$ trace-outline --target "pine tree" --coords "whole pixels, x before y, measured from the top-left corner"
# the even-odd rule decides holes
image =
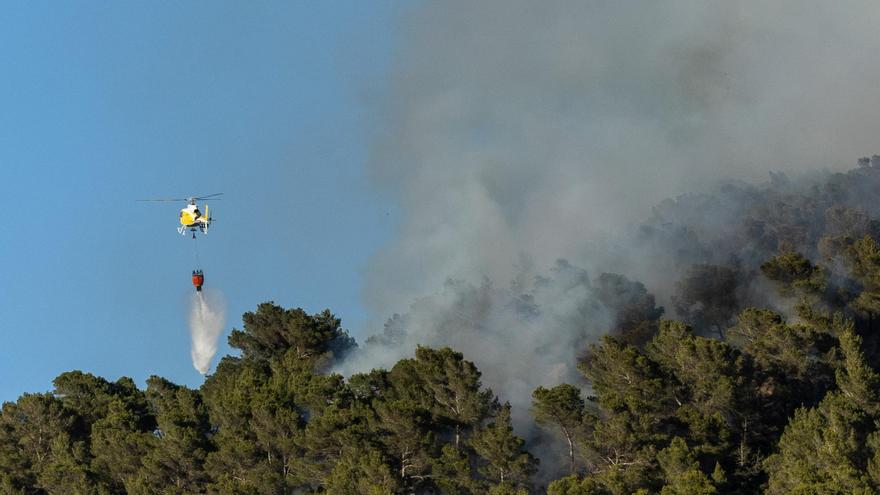
[[[454,445],[459,448],[463,431],[469,431],[486,418],[492,409],[494,396],[491,390],[482,390],[480,379],[481,375],[474,364],[463,359],[462,354],[454,351],[447,347],[437,350],[419,346],[416,351],[416,355],[413,365],[421,380],[421,385],[432,400],[431,409],[437,418],[450,422],[454,431]]]
[[[257,311],[243,314],[244,330],[233,330],[229,338],[230,346],[241,350],[243,359],[268,359],[292,352],[295,357],[313,367],[318,367],[326,364],[335,357],[340,358],[356,344],[341,327],[341,321],[327,310],[314,315],[309,315],[301,309],[286,310],[272,303],[259,304]]]
[[[822,295],[827,289],[827,283],[828,273],[820,267],[815,265],[802,254],[791,251],[786,251],[770,259],[761,265],[760,269],[765,276],[776,283],[781,294],[785,296],[799,295],[815,298]]]
[[[375,450],[363,450],[347,449],[340,458],[327,478],[326,491],[327,495],[386,495],[398,492],[401,488],[398,480],[394,475],[391,468],[385,461],[381,453]]]
[[[510,414],[510,403],[505,403],[498,412],[492,423],[476,432],[471,443],[475,451],[484,461],[480,469],[481,473],[492,482],[501,485],[507,484],[515,489],[528,488],[530,477],[537,469],[537,461],[524,449],[524,441],[514,434]]]
[[[547,495],[605,495],[609,492],[592,478],[588,477],[581,479],[574,475],[569,476],[555,480],[548,485],[547,491]]]
[[[852,275],[861,285],[862,289],[856,298],[851,304],[856,310],[868,315],[869,319],[880,312],[880,245],[871,237],[867,235],[852,245],[848,251],[847,256]]]
[[[443,493],[453,493],[461,495],[476,495],[485,491],[484,483],[475,476],[471,466],[471,457],[465,449],[446,443],[441,450],[441,455],[435,461],[432,471],[432,476],[435,486]]]
[[[411,399],[402,398],[387,400],[374,404],[377,420],[375,431],[379,434],[386,453],[394,460],[399,478],[410,489],[426,482],[431,464],[430,452],[434,444],[434,436],[431,427],[430,414]]]
[[[666,483],[661,490],[661,495],[710,495],[716,493],[716,489],[709,479],[699,468],[699,464],[683,439],[675,436],[669,446],[659,452],[657,458],[660,467],[663,472]]]
[[[146,396],[157,422],[157,428],[154,433],[158,440],[154,449],[150,450],[142,460],[143,464],[134,483],[140,493],[149,493],[195,491],[207,480],[204,470],[205,457],[212,447],[208,439],[209,425],[207,411],[198,392],[179,386],[159,377],[154,376],[149,378]]]
[[[152,432],[141,429],[142,420],[138,412],[130,410],[122,400],[115,400],[108,405],[106,415],[95,422],[92,428],[91,439],[92,465],[95,471],[101,475],[107,485],[116,492],[130,491],[134,479],[142,466],[142,459],[157,446],[158,440]]]
[[[36,489],[49,490],[56,493],[88,493],[96,490],[93,477],[89,469],[88,453],[81,425],[82,421],[58,399],[50,394],[25,394],[14,403],[5,403],[0,417],[0,430],[6,444],[0,452],[7,451],[0,459],[2,471],[14,467],[23,471],[16,472],[3,472],[2,479],[15,490],[20,488],[30,493]],[[9,452],[10,443],[17,452]],[[63,474],[69,470],[69,477]]]
[[[841,394],[858,408],[873,416],[880,416],[880,401],[878,397],[878,391],[880,391],[880,376],[867,363],[861,349],[861,338],[854,334],[854,330],[851,326],[840,335],[840,345],[843,356],[842,366],[836,371],[836,382]]]
[[[540,387],[533,392],[533,400],[532,413],[538,423],[558,428],[567,444],[569,460],[569,473],[574,474],[575,462],[574,446],[579,439],[582,432],[585,410],[585,404],[577,387],[567,384],[562,384],[550,389]]]
[[[874,477],[871,467],[876,454],[875,433],[880,407],[877,398],[878,375],[866,363],[860,348],[861,341],[850,328],[842,332],[840,339],[843,358],[837,374],[838,390],[829,393],[816,408],[802,408],[797,411],[779,441],[778,453],[770,457],[767,462],[769,477],[768,493],[849,493],[860,494],[875,493],[880,486],[871,484]]]

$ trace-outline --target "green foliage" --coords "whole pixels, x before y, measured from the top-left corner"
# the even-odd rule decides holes
[[[654,484],[655,468],[656,444],[662,443],[666,436],[662,431],[658,432],[653,428],[649,419],[629,412],[621,412],[602,418],[595,416],[590,416],[588,426],[593,432],[585,441],[585,448],[588,453],[588,463],[597,467],[593,478],[611,494],[628,494],[647,484]]]
[[[615,339],[605,336],[600,344],[591,346],[587,355],[577,366],[591,383],[599,399],[599,405],[611,411],[629,411],[641,414],[659,414],[667,405],[657,400],[663,397],[663,380],[656,365],[634,347],[620,344]]]
[[[477,454],[485,460],[479,468],[480,472],[490,481],[499,485],[493,493],[514,493],[518,490],[528,488],[530,476],[537,470],[537,461],[525,450],[524,441],[513,433],[510,415],[510,403],[505,403],[498,412],[492,423],[476,432],[472,441],[472,445]]]
[[[313,315],[309,315],[299,308],[286,310],[272,303],[261,303],[256,311],[243,314],[244,330],[233,330],[229,338],[229,345],[240,350],[245,359],[268,359],[281,356],[290,352],[298,359],[313,366],[323,365],[335,357],[342,357],[355,343],[340,326],[341,321],[331,314],[329,310]]]
[[[690,329],[677,322],[662,322],[659,334],[648,345],[647,353],[665,372],[673,376],[680,385],[672,394],[676,403],[687,400],[704,415],[721,414],[726,418],[730,418],[736,407],[736,399],[735,394],[742,376],[741,365],[735,352],[724,342],[695,336],[690,333]]]
[[[860,452],[862,432],[867,425],[868,418],[839,395],[832,394],[816,409],[799,409],[787,427],[779,443],[779,452],[768,459],[766,464],[770,477],[767,493],[873,493],[861,465],[861,458],[865,455]]]
[[[583,427],[585,411],[585,403],[581,397],[580,390],[570,384],[562,384],[550,389],[540,387],[533,392],[533,402],[532,413],[538,423],[558,429],[567,444],[569,459],[569,472],[573,474],[575,466],[574,446],[580,437]]]
[[[870,315],[880,313],[880,247],[873,238],[866,236],[856,242],[848,249],[847,258],[853,277],[861,284],[862,288],[855,300],[850,303],[855,310]]]
[[[10,487],[12,492],[17,491],[32,492],[35,488],[51,493],[73,493],[86,494],[97,490],[88,463],[88,450],[79,425],[81,421],[74,413],[64,407],[61,401],[49,394],[25,394],[15,403],[4,404],[0,420],[3,447],[0,451],[0,471],[3,485]]]
[[[375,427],[378,432],[385,450],[390,453],[399,469],[400,478],[409,483],[418,484],[429,471],[431,462],[429,452],[434,443],[435,438],[431,430],[430,414],[413,401],[408,399],[388,400],[374,404],[377,420]]]
[[[86,448],[82,442],[72,442],[64,433],[54,437],[51,442],[51,454],[41,468],[37,478],[37,485],[50,494],[88,495],[99,491],[92,480],[88,465]]]
[[[340,458],[329,475],[326,486],[326,494],[331,495],[384,495],[398,492],[400,488],[398,479],[394,475],[380,453],[374,450],[362,451],[348,449]]]
[[[827,271],[815,265],[808,259],[799,253],[788,251],[773,257],[761,265],[761,270],[766,277],[777,283],[781,294],[788,296],[797,294],[808,295],[815,295],[822,294],[827,288]]]
[[[179,493],[183,491],[195,491],[206,482],[207,478],[204,468],[204,463],[207,453],[212,447],[206,436],[210,428],[206,409],[198,392],[172,383],[162,378],[154,376],[148,379],[146,395],[149,406],[156,418],[157,427],[153,433],[157,440],[153,449],[149,450],[142,460],[143,465],[138,474],[137,479],[133,482],[139,492],[166,493]]]
[[[463,359],[462,354],[447,348],[435,350],[419,346],[416,351],[416,358],[412,364],[425,397],[431,397],[427,407],[436,419],[453,426],[455,433],[455,445],[459,445],[462,430],[471,430],[490,414],[495,405],[491,390],[482,390],[480,379],[481,375],[474,364]]]
[[[657,446],[666,442],[669,419],[673,416],[675,407],[674,395],[670,393],[667,380],[659,365],[633,347],[620,344],[612,338],[605,337],[599,345],[592,346],[588,354],[579,364],[579,368],[590,381],[597,396],[598,414],[585,415],[585,427],[590,433],[584,440],[587,463],[596,469],[594,479],[612,494],[628,494],[652,482]]]
[[[728,332],[728,340],[746,353],[763,369],[773,373],[799,379],[803,379],[813,374],[820,358],[816,342],[819,338],[810,327],[798,325],[788,326],[781,315],[766,309],[748,308],[739,314],[737,322]]]
[[[593,479],[589,477],[581,479],[574,475],[570,475],[566,477],[558,479],[550,483],[547,489],[547,495],[603,495],[607,493],[602,486]]]
[[[600,275],[592,294],[614,313],[609,334],[579,353],[578,367],[587,382],[535,388],[530,412],[541,430],[531,430],[540,442],[528,443],[514,432],[511,407],[483,386],[480,370],[454,349],[421,347],[389,369],[343,377],[327,370],[353,343],[329,311],[312,315],[266,303],[244,316],[244,329],[234,331],[229,341],[242,355],[225,357],[197,391],[151,376],[143,392],[128,377],[112,382],[77,370],[57,376],[52,394],[27,394],[0,409],[0,494],[279,494],[283,493],[521,495],[543,491],[535,486],[538,461],[527,449],[537,444],[569,462],[549,462],[541,476],[550,495],[710,494],[719,493],[879,493],[880,481],[880,338],[874,328],[875,294],[880,294],[880,248],[872,238],[851,235],[878,227],[851,211],[828,211],[823,229],[833,261],[821,266],[788,248],[762,265],[760,270],[780,287],[787,311],[740,306],[756,278],[738,265],[697,264],[684,274],[675,297],[679,312],[694,324],[659,320],[662,311],[641,284],[613,274]],[[778,232],[782,238],[809,238],[809,231]],[[551,472],[564,478],[547,480]]]
[[[878,457],[877,430],[880,410],[877,394],[878,376],[866,363],[861,350],[861,340],[850,330],[843,331],[840,340],[843,359],[836,375],[838,390],[828,394],[818,407],[810,409],[802,408],[797,411],[779,441],[779,452],[768,459],[766,465],[770,476],[768,493],[875,493],[879,487],[875,461]]]
[[[764,405],[773,403],[761,395],[762,372],[755,368],[752,356],[743,353],[726,342],[695,335],[690,327],[679,322],[662,321],[656,336],[640,351],[607,338],[599,345],[592,348],[580,366],[597,395],[593,403],[597,410],[584,416],[584,425],[588,433],[583,442],[587,465],[594,469],[589,482],[609,493],[633,493],[641,489],[709,493],[731,481],[742,486],[756,487],[760,482],[759,454],[772,448],[775,436],[772,427],[766,430],[760,420],[767,415]],[[672,454],[680,451],[680,442],[686,442],[688,465],[697,462],[697,470],[683,469],[672,477]],[[790,412],[797,406],[786,402]],[[780,421],[786,419],[784,407]]]
[[[142,429],[143,420],[140,416],[140,411],[133,411],[121,400],[109,403],[106,416],[94,422],[91,438],[92,465],[95,471],[101,474],[104,482],[112,491],[132,491],[138,473],[143,467],[142,461],[146,455],[156,448],[159,443],[155,435]]]
[[[116,383],[111,383],[99,377],[78,371],[73,371],[60,374],[53,382],[55,387],[54,395],[60,399],[65,407],[75,412],[83,421],[86,428],[90,427],[94,422],[108,414],[108,409],[115,403],[121,402],[123,406],[134,413],[139,421],[148,421],[142,426],[149,426],[149,417],[145,397],[130,378],[126,377],[120,378]]]
[[[661,491],[661,495],[708,495],[716,493],[716,489],[706,475],[701,471],[695,457],[681,437],[675,437],[667,448],[660,451],[656,456],[666,482]]]
[[[436,460],[432,472],[435,485],[444,493],[467,494],[475,494],[484,492],[483,482],[475,474],[467,453],[451,444],[447,444],[442,447],[440,457]]]
[[[517,488],[515,484],[508,482],[502,482],[493,486],[488,490],[487,495],[528,495],[528,491],[524,488]]]
[[[867,363],[861,350],[862,339],[854,334],[853,330],[849,329],[840,335],[840,344],[843,360],[840,367],[836,372],[836,379],[838,388],[842,396],[864,411],[874,416],[880,415],[880,401],[878,397],[878,391],[880,391],[880,376]]]
[[[830,259],[838,257],[853,245],[857,240],[869,235],[876,236],[880,231],[877,221],[871,219],[869,214],[860,208],[853,208],[848,206],[836,205],[825,211],[825,231],[818,243],[818,250],[825,258]]]

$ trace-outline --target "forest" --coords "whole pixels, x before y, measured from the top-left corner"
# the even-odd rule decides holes
[[[579,346],[565,381],[537,376],[542,384],[516,398],[492,391],[469,349],[420,344],[390,367],[345,376],[336,370],[361,348],[393,345],[420,320],[406,314],[390,317],[383,332],[359,346],[329,309],[316,314],[267,302],[243,315],[241,329],[233,329],[228,340],[236,355],[225,356],[197,390],[153,376],[142,390],[127,376],[113,381],[76,370],[58,375],[50,392],[24,394],[0,410],[0,491],[4,494],[491,494],[612,495],[635,494],[867,494],[880,492],[880,200],[880,157],[874,155],[846,173],[818,172],[797,177],[773,174],[766,184],[726,183],[707,193],[688,194],[661,202],[630,237],[635,252],[654,265],[654,276],[665,281],[654,295],[630,273],[600,272],[586,280],[589,301],[610,315],[599,337],[583,330],[596,324],[586,319],[566,322],[566,346]],[[535,315],[539,310],[528,296],[539,284],[522,286],[511,301],[518,314]],[[460,291],[460,311],[486,306],[465,299],[481,297],[481,291]],[[554,318],[532,320],[549,327]],[[530,362],[513,363],[528,371]]]

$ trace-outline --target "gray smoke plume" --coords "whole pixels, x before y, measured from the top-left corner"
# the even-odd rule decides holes
[[[191,296],[190,303],[189,325],[191,336],[191,355],[194,368],[204,375],[208,372],[211,362],[217,351],[217,344],[218,338],[223,329],[225,322],[225,304],[221,294],[215,290],[203,290]]]
[[[665,305],[669,271],[627,233],[662,199],[729,179],[753,181],[767,177],[767,170],[788,171],[847,167],[858,154],[874,148],[878,127],[873,111],[880,102],[880,67],[873,58],[880,48],[880,4],[861,0],[840,4],[812,1],[749,2],[637,1],[633,2],[492,0],[433,2],[418,6],[403,17],[388,92],[376,108],[381,117],[368,170],[378,184],[400,204],[401,217],[396,236],[371,261],[364,295],[374,317],[373,333],[391,313],[429,314],[414,301],[432,294],[441,300],[451,298],[448,279],[479,288],[483,278],[504,289],[522,277],[523,261],[542,270],[561,258],[589,271],[591,278],[610,270],[645,282]],[[528,363],[543,350],[518,345],[524,323],[512,324],[493,318],[479,324],[493,326],[497,349],[469,353],[502,397],[509,391],[490,378],[509,361]],[[413,341],[436,345],[448,343],[462,350],[483,348],[480,333],[445,335],[430,321],[455,318],[436,305],[438,312],[406,326]],[[558,345],[549,355],[560,355],[572,342],[569,326],[545,325],[541,331]],[[406,356],[389,349],[359,359],[362,367]],[[555,381],[555,377],[528,373],[529,386]]]
[[[664,198],[712,185],[719,179],[763,180],[769,171],[848,167],[856,157],[874,150],[878,128],[874,110],[880,102],[880,66],[873,55],[880,50],[880,3],[865,1],[838,3],[796,0],[772,2],[631,1],[627,2],[492,0],[428,2],[403,17],[387,95],[376,109],[382,116],[369,169],[378,184],[401,205],[397,237],[382,249],[370,265],[365,297],[377,320],[407,309],[414,298],[437,291],[448,278],[478,282],[485,276],[502,286],[510,282],[523,255],[538,267],[549,267],[560,257],[593,271],[619,271],[638,279],[653,278],[620,266],[606,267],[597,240],[650,215],[650,208]]]
[[[369,369],[373,367],[390,368],[401,357],[412,356],[417,345],[438,347],[449,346],[463,353],[465,358],[482,365],[483,380],[515,405],[518,419],[524,419],[528,410],[531,394],[537,383],[578,382],[575,366],[578,352],[610,328],[614,322],[607,308],[596,300],[594,287],[586,272],[560,260],[545,276],[539,276],[529,267],[521,265],[519,276],[509,287],[497,287],[487,278],[476,284],[459,280],[449,280],[439,292],[417,299],[404,314],[397,314],[386,323],[383,333],[368,339],[362,349],[346,362],[347,371]]]
[[[453,347],[478,365],[487,384],[504,400],[513,401],[519,431],[545,460],[553,449],[543,449],[527,421],[532,389],[579,379],[573,368],[577,354],[613,324],[614,309],[601,300],[595,285],[606,271],[644,282],[673,317],[671,294],[687,263],[715,262],[711,243],[737,238],[723,229],[745,198],[694,212],[705,232],[676,231],[667,218],[687,218],[675,210],[700,205],[699,198],[653,207],[667,197],[714,188],[719,181],[764,181],[768,173],[848,168],[859,155],[873,153],[880,128],[873,111],[880,103],[880,67],[874,55],[880,51],[880,3],[862,0],[837,3],[808,0],[699,2],[695,1],[607,1],[454,0],[419,4],[402,17],[387,92],[375,108],[380,117],[367,170],[385,194],[400,205],[396,236],[370,261],[364,296],[374,320],[366,333],[383,331],[341,366],[344,373],[391,366],[398,359],[411,356],[416,344]],[[650,219],[650,236],[640,235],[637,223]]]

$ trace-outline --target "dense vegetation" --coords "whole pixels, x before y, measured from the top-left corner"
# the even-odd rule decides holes
[[[0,492],[12,494],[197,493],[236,494],[381,494],[404,493],[584,495],[588,494],[877,493],[880,489],[880,342],[877,325],[880,305],[880,208],[880,162],[865,158],[855,171],[791,181],[780,175],[764,186],[727,185],[714,194],[685,196],[661,204],[639,233],[640,243],[665,254],[656,261],[674,269],[671,299],[676,320],[664,320],[651,295],[625,302],[610,296],[630,281],[610,273],[597,277],[597,296],[615,300],[616,323],[606,336],[581,350],[582,382],[539,387],[532,392],[530,416],[553,441],[539,446],[561,454],[540,466],[529,445],[513,430],[510,405],[481,384],[481,371],[454,349],[421,347],[391,368],[344,378],[329,371],[355,344],[329,311],[313,315],[267,303],[244,315],[242,330],[233,330],[228,342],[241,354],[225,357],[197,391],[152,376],[142,391],[127,377],[113,382],[74,370],[56,377],[52,393],[24,395],[0,411]]]

